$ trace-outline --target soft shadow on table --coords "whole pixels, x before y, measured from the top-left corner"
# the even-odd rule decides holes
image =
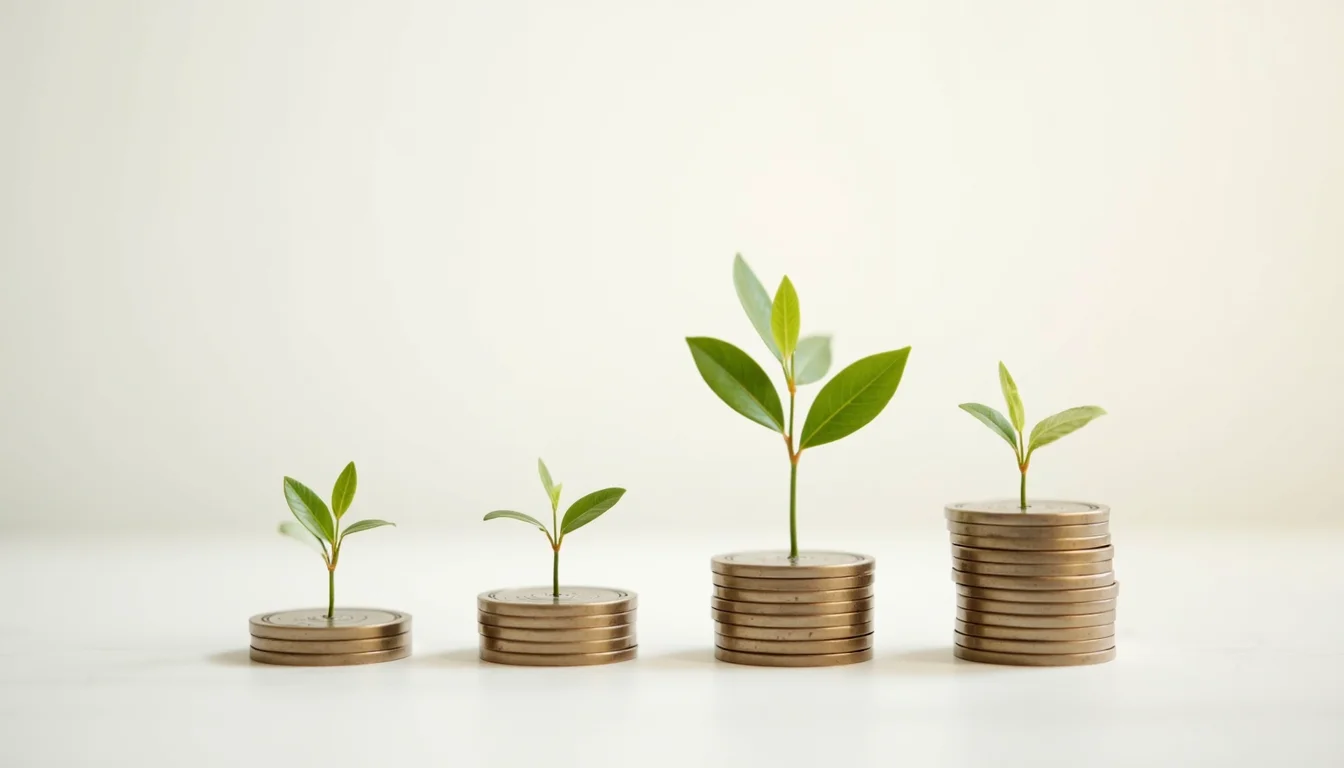
[[[475,647],[469,647],[442,653],[413,654],[409,660],[414,664],[441,667],[479,667],[487,664],[479,658],[479,649]]]
[[[643,666],[671,669],[683,669],[687,667],[713,665],[718,663],[714,657],[714,651],[712,647],[679,650],[667,653],[653,654],[641,654],[635,662]]]
[[[971,662],[955,658],[951,646],[945,646],[914,649],[892,653],[877,653],[871,665],[881,672],[904,676],[932,676],[978,674],[1002,671],[1001,667]]]
[[[244,648],[225,651],[212,654],[206,658],[208,663],[218,666],[227,666],[231,667],[252,666],[248,650]]]

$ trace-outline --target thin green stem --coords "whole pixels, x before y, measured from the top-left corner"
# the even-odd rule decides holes
[[[553,596],[557,598],[560,594],[559,589],[559,563],[560,549],[558,545],[553,548]]]
[[[1020,507],[1022,512],[1026,512],[1027,508],[1026,483],[1027,475],[1026,470],[1021,471],[1020,490]]]
[[[789,421],[787,442],[791,466],[790,479],[790,558],[798,558],[796,499],[797,470],[798,454],[794,449],[794,422],[795,400],[795,388],[791,380],[789,386]]]
[[[334,596],[335,588],[334,583],[335,567],[331,566],[328,570],[329,580],[329,601],[327,614],[326,618],[330,620],[334,617]]]

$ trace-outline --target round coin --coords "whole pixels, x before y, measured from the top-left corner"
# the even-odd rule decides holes
[[[625,590],[600,587],[570,586],[561,588],[560,596],[554,596],[550,585],[520,588],[495,590],[478,595],[478,611],[512,616],[547,617],[586,616],[629,612],[637,608],[637,597],[635,593]]]
[[[1045,500],[1029,501],[1027,511],[1022,511],[1017,500],[996,500],[987,502],[976,502],[952,504],[945,507],[945,518],[949,521],[970,524],[993,525],[1048,526],[1103,523],[1109,520],[1109,508],[1102,505],[1080,502]]]
[[[523,629],[508,627],[500,627],[482,624],[478,626],[480,636],[504,640],[541,643],[585,642],[626,638],[636,638],[635,625],[621,625],[610,627],[597,627],[577,629]]]
[[[958,620],[955,624],[956,631],[965,635],[986,638],[1021,641],[1084,641],[1115,637],[1115,629],[1113,623],[1089,627],[1080,627],[1056,629],[1009,627],[973,624]]]
[[[712,581],[714,585],[733,589],[801,592],[859,588],[868,586],[874,583],[873,573],[858,576],[803,579],[763,579],[731,576],[712,572]]]
[[[865,587],[850,589],[803,592],[768,591],[764,590],[742,590],[716,586],[712,589],[714,596],[722,599],[743,602],[770,603],[830,603],[856,600],[873,597],[874,589],[872,585]]]
[[[875,559],[871,556],[849,553],[822,551],[801,551],[797,558],[790,558],[786,551],[755,551],[719,555],[711,558],[711,571],[727,575],[750,578],[779,578],[783,579],[848,577],[869,574],[875,570]]]
[[[411,616],[403,612],[369,608],[338,608],[329,620],[324,607],[257,614],[249,619],[249,627],[251,636],[280,640],[306,641],[311,640],[327,641],[365,639],[409,633],[411,626]]]
[[[871,623],[874,618],[871,610],[857,612],[826,615],[796,616],[777,616],[744,614],[712,609],[712,618],[717,622],[739,626],[785,629],[798,629],[822,627],[846,626]]]
[[[831,627],[821,627],[790,629],[759,627],[748,627],[716,622],[715,631],[720,636],[750,640],[781,641],[803,641],[830,640],[852,638],[870,634],[875,630],[872,622],[863,624]]]
[[[298,653],[281,653],[263,650],[254,647],[249,649],[250,658],[254,661],[274,665],[297,666],[338,666],[368,664],[402,659],[411,656],[411,647],[405,646],[395,649],[354,653],[328,654]]]
[[[637,648],[631,647],[626,649],[599,653],[577,654],[543,654],[515,653],[495,651],[484,648],[480,648],[480,658],[485,661],[500,664],[522,666],[583,666],[608,664],[627,661],[636,658]]]
[[[998,576],[970,573],[952,570],[952,579],[955,583],[970,586],[1014,590],[1076,590],[1110,586],[1116,582],[1115,574],[1111,572],[1082,576],[1044,576],[1040,577],[1018,576]]]
[[[959,595],[980,599],[1013,602],[1068,603],[1099,601],[1115,599],[1118,595],[1119,582],[1108,586],[1083,589],[1051,591],[1045,590],[1011,590],[975,587],[958,584],[955,589]]]
[[[1099,639],[1068,642],[999,640],[972,636],[954,632],[954,643],[962,647],[977,650],[1005,653],[1040,654],[1058,654],[1087,653],[1107,650],[1116,646],[1115,637],[1107,637]]]
[[[621,638],[576,642],[564,642],[556,643],[515,641],[481,636],[479,645],[482,649],[499,652],[531,654],[588,654],[609,652],[627,649],[636,646],[636,638],[632,636]]]
[[[1043,655],[1033,654],[999,653],[975,650],[954,646],[954,656],[964,660],[983,663],[1022,666],[1073,666],[1097,664],[1108,662],[1116,657],[1116,648],[1090,653]]]
[[[807,641],[769,641],[744,639],[720,635],[716,635],[716,646],[726,650],[750,653],[760,653],[790,655],[808,655],[842,653],[871,649],[873,645],[873,634],[858,637],[842,639]]]
[[[482,612],[477,611],[478,622],[483,625],[524,629],[575,629],[632,625],[636,623],[636,611],[622,613],[587,616],[537,617],[514,616]]]
[[[952,549],[953,558],[978,562],[1029,565],[1056,565],[1094,563],[1113,560],[1114,548],[1109,546],[1069,551],[1022,551],[985,549],[954,545]]]
[[[301,641],[279,640],[253,636],[250,641],[251,647],[258,650],[282,653],[305,654],[341,654],[391,650],[410,647],[411,643],[410,633],[385,637],[354,640],[320,641]]]
[[[1069,551],[1095,548],[1110,545],[1112,540],[1109,535],[1069,538],[1047,539],[991,537],[981,536],[966,536],[951,533],[950,538],[953,545],[986,549],[1025,551]]]
[[[953,522],[949,521],[946,525],[948,531],[957,535],[1015,538],[1075,538],[1096,536],[1109,534],[1109,523],[1099,523],[1084,525],[1044,526],[979,525]]]
[[[715,658],[726,662],[745,665],[777,667],[814,667],[837,666],[865,662],[871,660],[873,653],[872,648],[846,653],[801,655],[771,654],[741,652],[715,647]]]
[[[785,616],[822,615],[852,613],[871,610],[874,602],[873,598],[864,598],[856,600],[818,603],[768,603],[735,601],[718,598],[711,598],[712,608],[722,611],[745,614]]]
[[[1117,600],[1113,598],[1100,600],[1068,603],[1043,603],[1004,601],[975,598],[957,595],[957,606],[963,609],[988,613],[1021,616],[1084,616],[1115,611]]]
[[[976,624],[1009,627],[1053,629],[1100,626],[1114,624],[1117,611],[1111,610],[1093,614],[1054,616],[1042,616],[992,613],[956,608],[956,620]],[[1077,604],[1058,604],[1062,605],[1079,605]]]
[[[1113,561],[1109,559],[1093,563],[1061,564],[1018,564],[983,562],[953,558],[953,568],[958,571],[987,575],[1012,576],[1077,576],[1101,574],[1112,570]]]

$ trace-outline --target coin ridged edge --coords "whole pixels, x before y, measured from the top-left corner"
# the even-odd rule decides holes
[[[1031,512],[1029,503],[1029,510],[1025,513],[1018,510],[976,510],[972,508],[978,505],[1004,502],[962,502],[946,505],[944,509],[945,520],[970,524],[1017,525],[1024,526],[1047,526],[1073,524],[1089,524],[1109,521],[1110,510],[1109,506],[1087,502],[1069,502],[1061,500],[1041,500],[1037,504],[1054,503],[1077,504],[1092,507],[1092,509],[1072,512]]]
[[[320,613],[326,610],[321,608],[269,611],[249,617],[249,631],[251,635],[275,640],[312,641],[327,641],[369,639],[409,633],[412,629],[412,616],[405,612],[379,608],[354,607],[350,608],[337,608],[338,612],[376,611],[396,615],[399,619],[384,624],[352,625],[329,627],[304,627],[269,624],[262,621],[267,617],[283,613],[315,611]]]
[[[484,661],[497,664],[516,666],[547,666],[552,667],[575,666],[592,666],[618,663],[635,659],[637,655],[637,645],[630,648],[611,652],[587,654],[558,654],[550,655],[517,653],[493,651],[483,648],[479,649],[479,658]]]
[[[401,648],[382,651],[340,654],[306,654],[273,652],[249,647],[249,656],[252,661],[279,666],[349,666],[394,661],[410,657],[411,653],[410,645]]]
[[[954,646],[954,656],[963,660],[981,663],[1016,666],[1056,667],[1089,665],[1105,663],[1114,660],[1117,654],[1117,648],[1112,648],[1104,651],[1076,654],[1041,655],[984,651]]]
[[[748,666],[785,667],[821,667],[846,665],[870,661],[874,657],[872,648],[853,652],[833,654],[787,655],[741,652],[715,647],[715,658],[721,661]]]

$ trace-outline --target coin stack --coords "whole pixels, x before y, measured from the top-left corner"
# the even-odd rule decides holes
[[[380,609],[346,608],[337,609],[335,617],[328,618],[326,608],[315,608],[259,614],[250,619],[250,659],[269,664],[295,666],[337,666],[367,664],[402,659],[411,655],[411,616],[405,613]]]
[[[1016,501],[950,505],[944,510],[951,539],[957,602],[954,656],[971,661],[1022,666],[1071,666],[1103,663],[1116,658],[1115,611],[1119,586],[1112,565],[1114,551],[1109,531],[1109,508],[1097,504],[1057,501],[1032,502],[1024,513]]]
[[[739,553],[716,556],[711,561],[713,585],[712,616],[716,623],[716,658],[730,663],[780,667],[834,666],[869,661],[872,657],[875,560],[869,556],[836,552],[803,552],[791,559],[785,551]]]
[[[478,596],[478,615],[481,659],[494,663],[528,666],[578,666],[608,664],[634,659],[637,651],[636,624],[637,595],[630,591],[598,587],[561,587],[561,595],[553,595],[553,587],[538,587],[488,591]]]

